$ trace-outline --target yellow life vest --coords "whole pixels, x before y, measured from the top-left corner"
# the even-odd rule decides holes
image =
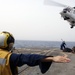
[[[10,67],[9,60],[11,53],[7,51],[0,49],[0,75],[12,75],[12,73]]]

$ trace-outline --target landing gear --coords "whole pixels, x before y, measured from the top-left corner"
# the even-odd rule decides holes
[[[74,26],[75,22],[75,21],[72,21],[70,25],[72,26],[69,28],[73,28],[75,25]]]

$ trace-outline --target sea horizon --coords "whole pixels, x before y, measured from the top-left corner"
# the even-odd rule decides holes
[[[46,48],[48,49],[53,48],[60,48],[60,46],[62,42],[63,41],[45,41],[31,40],[16,40],[14,46],[14,47],[19,48]],[[73,42],[69,41],[71,42],[67,41],[66,42],[66,47],[71,48],[74,46],[75,46],[75,42],[71,41]]]

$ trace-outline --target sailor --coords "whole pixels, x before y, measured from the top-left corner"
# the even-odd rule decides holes
[[[4,31],[5,32],[1,32],[0,35],[0,75],[18,75],[18,67],[20,67],[25,64],[26,64],[33,67],[38,65],[39,66],[42,73],[48,72],[47,71],[52,63],[53,62],[61,63],[66,62],[70,62],[70,59],[64,56],[54,56],[56,57],[52,56],[49,56],[37,54],[20,54],[12,53],[11,51],[15,42],[15,40],[12,34],[8,32]]]
[[[60,49],[63,50],[64,50],[66,45],[65,41],[63,41],[60,46]]]

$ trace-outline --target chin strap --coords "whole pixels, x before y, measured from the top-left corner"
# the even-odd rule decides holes
[[[15,49],[15,47],[14,47],[10,50],[11,54]]]

